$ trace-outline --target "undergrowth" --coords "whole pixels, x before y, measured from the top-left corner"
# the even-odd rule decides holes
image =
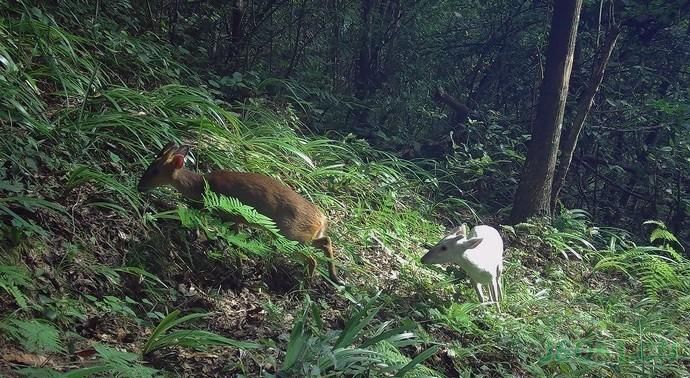
[[[129,2],[104,3],[101,18],[84,17],[87,2],[69,1],[56,8],[0,3],[0,210],[0,286],[1,372],[29,376],[87,375],[152,376],[176,372],[206,375],[348,375],[433,376],[522,375],[551,376],[688,375],[689,357],[690,265],[675,237],[659,222],[649,223],[650,241],[635,241],[626,231],[593,226],[583,211],[565,211],[551,224],[535,221],[501,229],[507,241],[504,312],[479,304],[458,269],[422,266],[419,260],[424,244],[437,241],[445,227],[464,222],[497,221],[482,214],[474,199],[442,196],[460,181],[490,187],[507,174],[500,167],[522,159],[512,148],[493,157],[468,149],[458,152],[474,159],[451,159],[446,165],[407,161],[376,150],[351,135],[332,135],[331,139],[306,133],[295,108],[262,97],[231,103],[181,62],[180,54],[151,32],[132,34],[136,21],[123,29],[113,22]],[[205,212],[189,208],[171,189],[143,195],[136,191],[136,180],[160,148],[170,140],[194,145],[189,167],[203,172],[218,168],[263,173],[283,181],[327,212],[339,268],[348,284],[344,289],[329,285],[324,271],[310,283],[301,274],[303,253],[324,261],[322,255],[283,239],[272,222],[234,199],[207,194]],[[235,232],[213,215],[215,210],[238,213],[253,221],[254,227]],[[288,89],[288,104],[304,103]],[[245,86],[268,84],[249,80]]]

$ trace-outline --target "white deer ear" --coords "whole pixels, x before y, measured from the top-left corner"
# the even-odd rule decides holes
[[[455,227],[449,231],[446,237],[447,238],[460,236],[463,237],[466,235],[466,227],[463,223],[463,225]]]
[[[463,246],[466,249],[472,249],[477,247],[483,240],[483,238],[475,237],[472,238],[463,240],[462,240],[457,243]]]
[[[466,223],[464,223],[460,226],[463,237],[468,235],[468,227]]]
[[[458,236],[458,232],[461,231],[461,227],[459,226],[457,227],[456,227],[447,232],[447,233],[443,238],[443,240],[447,240],[455,238]]]

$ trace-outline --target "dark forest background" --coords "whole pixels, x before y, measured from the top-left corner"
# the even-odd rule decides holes
[[[539,99],[539,90],[545,70],[552,3],[547,1],[330,1],[203,1],[143,2],[137,5],[138,17],[154,25],[184,54],[184,62],[206,70],[207,86],[234,100],[271,93],[272,79],[292,81],[282,92],[297,99],[307,127],[315,133],[353,133],[379,148],[409,158],[434,159],[452,167],[466,167],[469,161],[484,174],[474,182],[466,182],[460,173],[447,177],[446,194],[458,195],[489,211],[503,213],[511,205]],[[688,23],[690,4],[684,1],[585,1],[580,17],[563,127],[564,135],[576,126],[580,103],[589,100],[591,87],[596,87],[592,108],[584,123],[560,199],[567,208],[585,209],[600,223],[621,226],[638,225],[647,219],[663,219],[671,230],[687,238],[688,180],[689,138],[687,118],[688,59],[690,31]],[[596,66],[603,59],[607,65],[601,85],[595,84]],[[133,23],[129,11],[121,24]]]

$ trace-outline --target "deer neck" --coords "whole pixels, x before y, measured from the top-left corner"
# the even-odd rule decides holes
[[[194,201],[200,201],[203,199],[204,187],[204,179],[203,175],[197,173],[184,168],[175,172],[173,179],[173,186],[185,197]]]

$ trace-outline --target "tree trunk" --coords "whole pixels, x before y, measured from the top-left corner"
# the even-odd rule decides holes
[[[516,194],[510,219],[510,223],[518,223],[532,216],[551,216],[550,208],[551,190],[563,119],[572,65],[579,18],[582,0],[561,0],[555,2],[551,25],[544,80],[542,84],[533,130],[532,139],[529,144],[527,156]]]
[[[361,27],[359,39],[359,54],[356,65],[356,71],[354,83],[354,93],[356,98],[362,102],[366,100],[370,94],[372,77],[373,76],[372,69],[373,52],[372,39],[372,14],[373,0],[361,0],[360,7],[360,17]],[[368,109],[362,105],[355,111],[356,127],[363,131],[368,131]]]
[[[357,64],[355,82],[355,96],[360,100],[365,98],[369,94],[372,72],[371,62],[372,64],[372,5],[373,0],[362,0],[360,7],[360,15],[361,27],[359,41],[359,55],[357,60]]]
[[[328,6],[333,20],[331,27],[330,55],[331,63],[331,79],[332,85],[331,90],[336,93],[339,91],[340,77],[340,68],[339,70],[340,63],[341,39],[340,32],[341,34],[342,17],[338,0],[328,0]]]
[[[551,198],[551,212],[556,211],[556,205],[560,192],[564,185],[577,143],[580,134],[593,103],[594,98],[602,82],[607,65],[621,30],[615,27],[610,32],[604,43],[601,47],[589,82],[584,91],[577,105],[576,112],[572,125],[566,131],[561,144],[561,153],[553,182]]]
[[[175,0],[172,4],[169,5],[168,34],[168,39],[170,43],[175,44],[176,42],[176,29],[179,12],[179,0]]]
[[[240,46],[242,30],[242,22],[245,4],[244,4],[243,0],[234,0],[232,4],[231,13],[231,48],[234,56],[240,50]]]

